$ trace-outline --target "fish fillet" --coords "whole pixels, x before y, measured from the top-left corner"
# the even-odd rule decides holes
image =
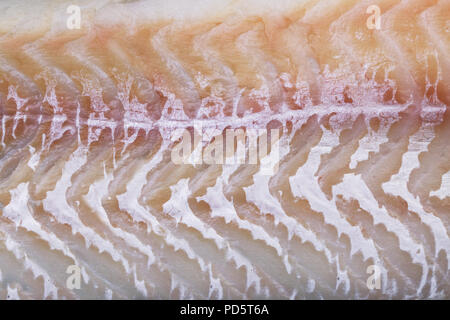
[[[28,1],[0,1],[0,299],[450,299],[450,142],[450,1],[446,0],[258,0]]]

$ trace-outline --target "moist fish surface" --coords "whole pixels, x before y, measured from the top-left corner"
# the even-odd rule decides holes
[[[243,1],[221,0],[65,1],[0,1],[0,299],[450,299],[449,257],[450,243],[450,0],[319,0]]]

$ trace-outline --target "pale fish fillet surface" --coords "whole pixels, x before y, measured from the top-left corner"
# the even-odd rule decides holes
[[[180,1],[72,1],[0,1],[0,298],[39,299],[118,299],[122,298],[273,299],[449,299],[450,155],[450,0],[418,0]],[[272,175],[263,174],[262,164],[175,164],[171,152],[178,142],[170,139],[176,129],[191,128],[196,124],[217,130],[279,128],[279,161]],[[81,9],[80,29],[67,28],[68,6],[77,4]],[[380,10],[380,29],[369,28],[367,8],[375,4]],[[81,269],[80,289],[67,286],[70,265]],[[380,270],[380,287],[368,288],[371,265]],[[206,138],[203,148],[212,143]]]

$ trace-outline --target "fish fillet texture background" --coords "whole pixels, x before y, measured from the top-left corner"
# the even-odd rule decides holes
[[[181,1],[72,1],[0,1],[0,299],[449,299],[450,160],[450,0],[415,0]],[[199,124],[206,130],[270,130],[279,134],[267,157],[279,152],[272,175],[264,172],[261,159],[256,163],[174,163],[171,152],[181,141],[172,138],[172,133],[181,128],[193,133]],[[80,28],[67,28],[71,4],[80,7]],[[380,28],[369,28],[369,6],[380,8]],[[80,288],[69,286],[73,270],[81,272]],[[204,150],[213,140],[205,133],[197,147]],[[379,283],[370,287],[374,269]]]

